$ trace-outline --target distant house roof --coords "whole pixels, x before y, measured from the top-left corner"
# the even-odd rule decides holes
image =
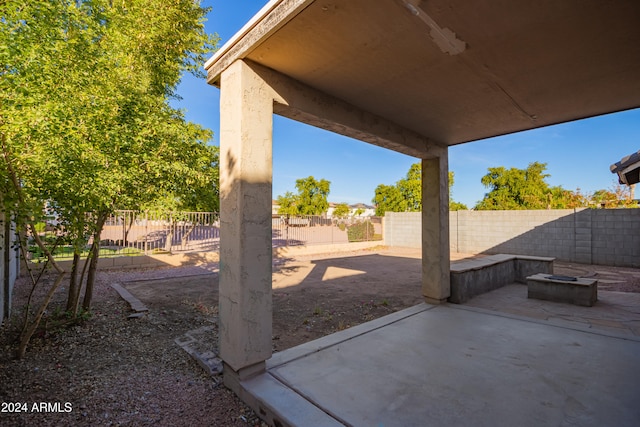
[[[350,208],[358,209],[372,209],[375,207],[362,203],[358,203],[350,205]]]
[[[640,150],[627,156],[626,156],[619,161],[612,165],[610,167],[611,172],[618,175],[620,184],[632,185],[640,182]]]

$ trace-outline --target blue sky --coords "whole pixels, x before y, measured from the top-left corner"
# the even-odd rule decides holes
[[[455,174],[453,198],[471,208],[481,199],[486,191],[479,181],[489,167],[501,166],[523,168],[535,161],[547,163],[548,183],[572,190],[579,188],[584,193],[591,193],[599,189],[609,189],[617,183],[617,178],[609,170],[609,166],[627,155],[640,150],[640,109],[628,111],[449,147],[449,167]],[[377,184],[393,184],[404,176],[410,167],[417,159],[295,122],[278,116],[274,116],[273,177],[273,198],[288,191],[295,192],[295,180],[311,175],[331,181],[330,201],[370,204]],[[214,131],[214,144],[219,145],[219,90],[191,76],[186,76],[177,91],[183,99],[176,106],[185,110],[188,119]],[[220,47],[227,41],[269,1],[266,0],[204,0],[203,5],[212,7],[206,27],[208,32],[218,34],[221,38]]]

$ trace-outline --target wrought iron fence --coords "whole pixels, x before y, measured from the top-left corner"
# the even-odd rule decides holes
[[[219,246],[220,235],[219,228],[219,217],[217,213],[209,212],[185,212],[163,213],[142,212],[127,210],[117,211],[117,212],[107,220],[101,235],[101,247],[105,249],[112,249],[116,251],[133,251],[146,254],[157,253],[183,252],[198,250],[217,250]]]
[[[382,217],[360,217],[326,218],[321,216],[289,215],[283,215],[273,214],[272,220],[273,246],[289,246],[323,244],[343,243],[382,240]]]
[[[182,212],[160,215],[145,212],[127,211],[119,211],[106,222],[101,238],[102,247],[106,249],[111,247],[121,250],[125,248],[133,249],[142,253],[179,252],[199,250],[219,250],[220,238],[219,217],[217,213]],[[300,215],[272,215],[273,247],[341,243],[382,240],[382,217],[361,217],[327,218],[322,216]]]
[[[212,212],[188,212],[160,213],[120,210],[107,219],[100,237],[101,243],[100,257],[132,256],[146,254],[169,253],[196,251],[218,251],[220,244],[220,227],[219,214]],[[341,243],[382,240],[382,217],[361,217],[327,218],[322,216],[286,215],[272,215],[272,242],[274,247]],[[56,246],[55,256],[61,258],[70,258],[74,255],[71,246]],[[35,260],[44,256],[34,247],[32,253]],[[59,229],[57,233],[64,233],[64,229]]]

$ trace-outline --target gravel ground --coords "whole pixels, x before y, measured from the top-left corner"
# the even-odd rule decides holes
[[[93,317],[83,324],[66,329],[41,331],[33,338],[24,360],[14,360],[17,325],[30,288],[24,277],[16,284],[13,321],[3,327],[0,349],[0,426],[44,426],[85,425],[89,426],[138,425],[178,426],[182,425],[235,426],[261,426],[257,416],[231,392],[219,383],[220,379],[211,377],[173,341],[179,335],[204,325],[215,325],[214,310],[188,303],[178,310],[152,311],[141,319],[128,319],[129,307],[110,286],[111,282],[145,278],[177,276],[204,272],[200,267],[177,268],[100,273],[94,296]],[[63,286],[57,293],[51,307],[63,302],[66,293]],[[43,292],[41,287],[34,300],[40,302]]]
[[[126,285],[154,279],[183,281],[187,278],[211,274],[217,278],[218,263],[210,263],[206,265],[98,272],[94,293],[91,319],[73,327],[57,328],[49,321],[32,339],[24,359],[16,360],[14,356],[21,323],[30,288],[27,277],[20,277],[14,289],[13,318],[0,329],[0,402],[4,405],[0,410],[0,426],[57,426],[66,425],[109,426],[118,425],[141,426],[266,426],[252,410],[221,384],[221,377],[210,377],[174,340],[187,332],[209,325],[217,335],[217,291],[204,298],[167,296],[163,290],[143,301],[151,310],[139,319],[129,319],[130,307],[110,285],[115,282]],[[273,297],[277,307],[274,312],[274,351],[279,351],[415,304],[420,301],[419,260],[410,260],[416,271],[412,286],[392,289],[383,303],[373,301],[374,286],[367,290],[352,290],[354,281],[345,279],[334,282],[334,299],[330,299],[324,287],[276,290]],[[63,283],[54,296],[45,318],[52,319],[65,303],[68,283]],[[273,268],[287,277],[291,262],[306,262],[315,257],[305,256],[293,260],[275,259]],[[51,276],[38,286],[33,301],[39,305],[55,277]],[[356,262],[364,252],[340,253]]]

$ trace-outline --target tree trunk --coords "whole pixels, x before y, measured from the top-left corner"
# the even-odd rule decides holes
[[[27,329],[33,296],[37,286],[46,270],[47,271],[48,259],[39,270],[37,277],[34,277],[33,272],[28,262],[25,232],[21,230],[18,234],[18,241],[19,249],[25,262],[25,266],[31,283],[31,289],[28,296],[26,307],[24,311],[24,321],[21,330],[21,335],[23,335]]]
[[[166,235],[165,247],[165,251],[171,254],[172,244],[174,234],[177,234],[177,219],[172,218],[172,216],[170,213],[169,218],[169,231],[167,237]]]
[[[128,226],[127,223],[127,217],[126,213],[124,214],[123,223],[124,230],[123,247],[127,248],[128,244],[128,235],[131,229],[135,219],[136,215],[136,213],[132,212],[130,212],[129,218],[130,218]]]
[[[173,237],[175,230],[175,228],[173,222],[171,222],[169,227],[169,231],[166,237],[164,250],[169,253],[171,252]]]
[[[57,288],[58,288],[64,277],[65,273],[64,272],[59,274],[55,282],[49,291],[35,318],[33,323],[25,330],[21,338],[21,341],[18,349],[17,356],[20,359],[24,357],[26,350],[26,348],[33,334],[36,330],[40,323],[42,317]]]
[[[52,253],[46,247],[40,238],[36,229],[35,225],[33,221],[28,221],[29,228],[30,228],[35,241],[38,246],[43,252],[46,256],[50,264],[55,268],[57,272],[61,274],[65,273],[64,269],[62,269],[53,257]]]
[[[189,237],[199,224],[199,222],[195,221],[189,230],[182,236],[181,241],[181,246],[183,250],[185,250],[189,240]]]
[[[94,239],[90,255],[90,261],[87,278],[85,293],[82,307],[84,312],[89,312],[91,308],[91,304],[97,268],[100,246],[100,236],[108,215],[106,212],[99,214],[93,238]]]
[[[78,269],[81,259],[81,255],[75,247],[74,252],[71,273],[67,302],[66,311],[71,313],[74,317],[76,314],[79,301],[80,291],[82,283],[82,276],[78,282]]]

